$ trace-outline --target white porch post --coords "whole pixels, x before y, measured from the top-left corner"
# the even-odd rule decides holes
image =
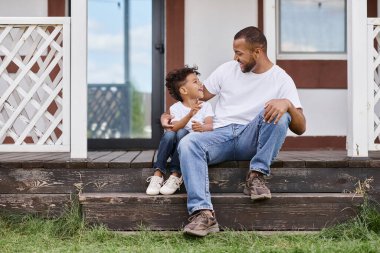
[[[368,115],[367,104],[367,51],[367,0],[356,0],[354,1],[347,1],[347,30],[348,73],[348,127],[346,148],[347,147],[348,156],[353,157],[368,157],[368,134],[367,119]]]
[[[76,0],[71,2],[71,158],[87,158],[87,0]]]
[[[276,0],[266,0],[262,2],[264,3],[263,17],[264,33],[267,39],[267,54],[269,59],[275,64],[276,64]]]

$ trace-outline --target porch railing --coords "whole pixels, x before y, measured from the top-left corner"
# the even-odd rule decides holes
[[[380,144],[379,140],[380,130],[380,18],[368,18],[368,36],[367,34],[368,41],[368,80],[367,82],[368,98],[368,150],[380,150]]]
[[[0,18],[0,145],[0,151],[34,151],[45,152],[70,151],[70,18]]]

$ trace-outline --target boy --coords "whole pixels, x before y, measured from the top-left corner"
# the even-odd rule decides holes
[[[155,171],[153,176],[148,178],[149,185],[146,191],[147,195],[157,195],[160,193],[166,195],[172,194],[179,188],[183,181],[181,176],[179,160],[177,149],[179,141],[190,132],[194,131],[196,132],[213,131],[213,117],[214,115],[210,103],[198,101],[204,96],[202,83],[198,79],[199,72],[197,71],[197,67],[186,67],[169,72],[166,78],[166,86],[171,96],[178,101],[170,107],[170,113],[172,117],[171,122],[172,126],[171,130],[165,132],[161,139],[158,150],[157,160],[154,166]],[[166,165],[168,157],[172,157],[169,169],[171,176],[164,182],[163,176],[167,173]]]

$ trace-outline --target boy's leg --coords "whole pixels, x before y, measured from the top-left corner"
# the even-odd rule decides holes
[[[163,174],[166,174],[166,167],[168,158],[169,158],[176,146],[176,132],[170,131],[166,131],[161,138],[157,153],[157,159],[153,166],[155,169],[159,169]]]
[[[190,132],[185,129],[181,129],[177,131],[176,138],[176,143],[174,148],[173,153],[171,160],[169,169],[171,173],[175,172],[179,174],[181,174],[180,164],[178,152],[177,148],[179,143],[180,143],[180,140],[184,137]]]

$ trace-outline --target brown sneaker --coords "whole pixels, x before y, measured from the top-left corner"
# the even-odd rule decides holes
[[[215,232],[219,232],[219,226],[216,220],[214,212],[213,211],[213,216],[211,216],[205,211],[201,210],[195,214],[191,216],[190,215],[189,222],[191,222],[184,227],[184,232],[187,234],[198,236],[202,236],[201,237],[205,236],[209,233]]]
[[[263,175],[259,173],[250,171],[247,175],[244,191],[244,194],[249,195],[250,195],[252,200],[257,200],[270,199],[271,197],[271,193],[269,189],[265,184],[265,181]]]

